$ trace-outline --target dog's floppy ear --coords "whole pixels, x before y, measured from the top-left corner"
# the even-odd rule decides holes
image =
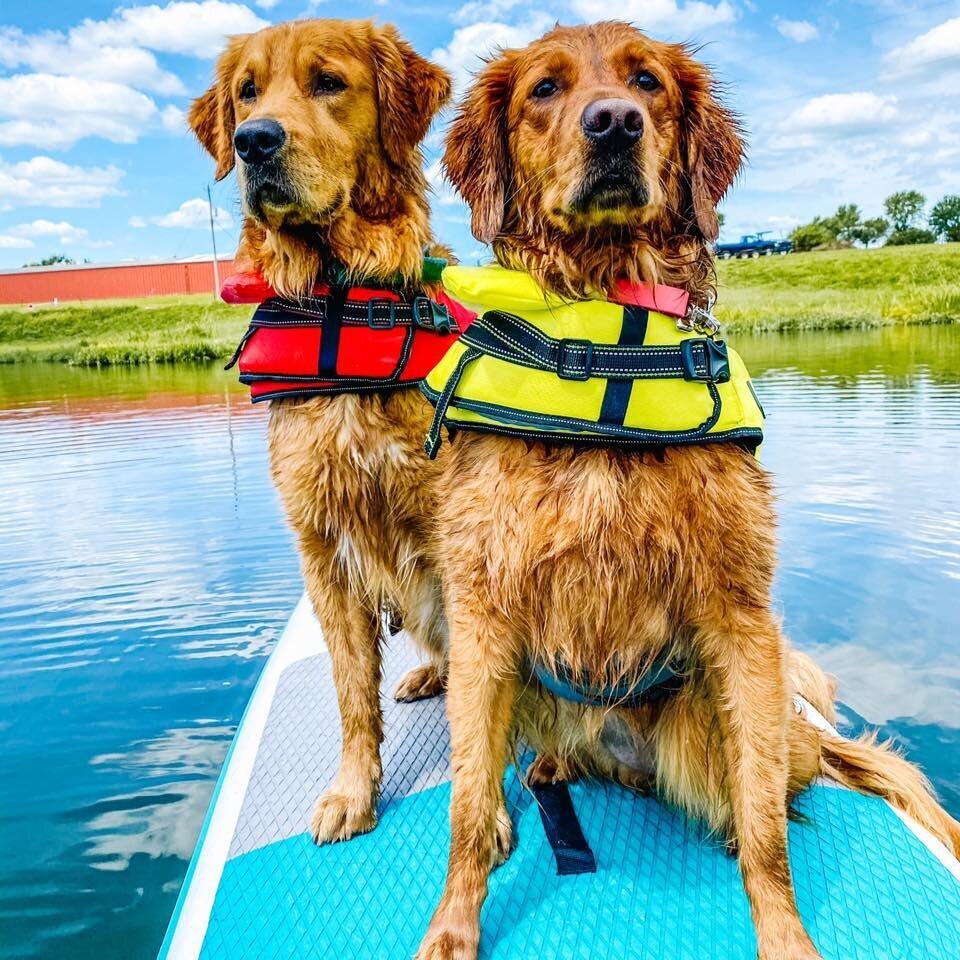
[[[404,40],[391,24],[380,28],[374,28],[371,42],[379,107],[379,121],[381,140],[389,159],[398,165],[409,161],[411,153],[425,136],[434,117],[451,96],[451,80],[446,71],[422,57]]]
[[[502,51],[500,55],[491,60],[470,86],[447,135],[443,161],[447,176],[471,208],[473,234],[482,243],[491,243],[503,228],[508,193],[513,178],[507,142],[507,114],[516,51]]]
[[[231,86],[234,71],[245,36],[231,37],[227,48],[217,61],[214,84],[202,95],[193,101],[188,112],[188,123],[200,142],[216,162],[216,180],[220,181],[232,171],[235,161],[233,138],[236,125]]]
[[[684,99],[683,112],[685,163],[690,189],[690,220],[708,242],[716,240],[720,228],[715,208],[734,181],[745,158],[745,148],[742,128],[737,115],[722,105],[716,96],[716,84],[710,71],[687,54],[684,48],[680,48],[678,78]]]

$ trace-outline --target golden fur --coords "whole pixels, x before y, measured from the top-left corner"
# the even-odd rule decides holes
[[[751,454],[728,443],[638,453],[546,445],[462,431],[448,454],[441,482],[438,545],[450,631],[448,706],[453,748],[452,838],[446,887],[417,956],[419,960],[475,960],[488,872],[510,849],[502,782],[514,722],[541,753],[529,776],[548,779],[598,774],[657,791],[725,836],[737,852],[754,919],[760,960],[814,960],[818,955],[797,914],[786,850],[787,800],[821,772],[888,797],[960,851],[960,828],[936,804],[919,772],[888,749],[822,734],[794,711],[792,695],[799,691],[832,720],[834,688],[810,659],[789,649],[770,606],[776,553],[774,499],[769,478]],[[475,234],[492,242],[500,263],[529,270],[546,286],[564,294],[592,288],[609,293],[618,277],[683,284],[701,299],[709,293],[712,267],[706,242],[716,234],[715,205],[733,180],[743,156],[736,120],[715,100],[710,74],[681,47],[656,43],[626,24],[606,23],[591,27],[557,28],[523,50],[503,52],[475,80],[451,130],[445,160],[449,177],[471,204]],[[688,679],[681,693],[655,707],[601,709],[558,702],[527,679],[527,664],[564,661],[572,671],[611,681],[635,678],[664,650],[681,660]],[[584,144],[579,119],[587,103],[613,96],[630,99],[643,114],[643,140],[621,164],[622,189],[641,199],[616,204],[588,190],[596,157]],[[660,83],[651,91],[630,84],[637,71],[649,71]],[[544,78],[555,80],[556,93],[540,100],[531,94]]]
[[[447,73],[417,55],[394,29],[362,21],[318,20],[287,23],[232,40],[217,64],[215,84],[190,109],[191,126],[217,163],[218,178],[234,166],[233,134],[239,122],[268,117],[282,124],[287,138],[267,176],[240,163],[238,176],[246,215],[238,257],[243,268],[261,271],[275,289],[293,297],[308,293],[324,265],[339,260],[355,278],[401,276],[412,286],[418,279],[424,248],[430,240],[427,195],[419,143],[451,90]],[[415,388],[389,392],[273,402],[269,430],[271,472],[299,542],[306,588],[322,626],[331,657],[342,721],[342,758],[335,782],[318,802],[311,827],[317,843],[341,840],[374,827],[381,772],[380,617],[385,604],[400,611],[407,631],[431,659],[404,678],[394,695],[403,700],[435,695],[443,688],[446,634],[437,575],[426,553],[438,466],[428,463],[421,449],[432,411]],[[334,76],[343,89],[316,92],[317,76]]]

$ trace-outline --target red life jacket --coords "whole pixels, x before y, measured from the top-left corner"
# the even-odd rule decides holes
[[[442,294],[435,301],[422,294],[406,300],[398,291],[387,288],[334,286],[326,282],[316,284],[311,296],[292,301],[278,296],[258,274],[237,274],[226,279],[220,292],[224,302],[260,304],[226,369],[239,363],[240,381],[250,386],[252,402],[271,399],[387,390],[415,386],[437,363],[476,315]]]

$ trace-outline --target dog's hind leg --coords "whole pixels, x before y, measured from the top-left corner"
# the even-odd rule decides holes
[[[443,693],[446,688],[447,672],[447,629],[439,585],[434,577],[421,573],[408,584],[403,597],[403,626],[415,646],[429,658],[427,662],[411,669],[401,678],[394,691],[394,698],[400,702],[411,702],[434,697]]]
[[[370,830],[376,825],[376,809],[382,772],[380,753],[383,725],[379,694],[381,671],[379,608],[360,596],[339,563],[333,550],[317,537],[300,537],[305,584],[321,627],[329,654],[340,712],[342,738],[340,766],[332,784],[318,800],[311,822],[311,833],[318,844],[340,841]]]
[[[788,735],[791,707],[786,676],[786,645],[769,609],[741,602],[718,590],[698,621],[697,645],[705,670],[705,679],[718,724],[725,786],[729,799],[741,870],[756,929],[759,960],[818,960],[819,955],[804,928],[797,909],[787,854],[787,802],[789,767]]]

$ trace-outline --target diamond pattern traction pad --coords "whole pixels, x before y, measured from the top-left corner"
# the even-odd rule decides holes
[[[447,737],[440,701],[398,706],[387,699],[386,786],[377,830],[344,843],[317,848],[305,832],[313,799],[333,775],[338,757],[337,714],[326,658],[318,657],[289,667],[281,680],[201,953],[202,960],[401,960],[412,957],[443,887],[448,843],[449,770]],[[518,845],[508,862],[493,874],[482,920],[481,958],[495,960],[756,960],[755,938],[737,863],[691,822],[652,799],[636,797],[613,785],[574,785],[573,804],[599,864],[597,874],[559,878],[534,805],[510,769],[506,785]],[[816,786],[795,804],[804,819],[790,825],[790,853],[800,911],[825,960],[960,960],[960,885],[881,801],[832,787]],[[396,640],[386,668],[387,691],[414,659]]]

